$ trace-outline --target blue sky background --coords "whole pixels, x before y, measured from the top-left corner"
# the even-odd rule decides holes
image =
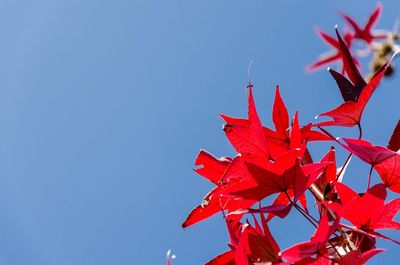
[[[253,60],[252,80],[255,86],[254,94],[260,115],[266,125],[271,125],[271,110],[275,85],[280,83],[282,94],[292,114],[299,109],[302,123],[312,121],[314,116],[339,104],[342,100],[333,80],[325,70],[306,76],[304,67],[329,48],[316,37],[313,28],[317,24],[332,34],[335,24],[344,25],[337,13],[338,9],[345,11],[363,22],[375,5],[376,1],[232,1],[134,0],[130,1],[102,0],[93,1],[61,0],[36,1],[0,0],[0,265],[46,265],[165,264],[165,252],[171,247],[177,256],[176,265],[201,264],[227,249],[227,235],[220,215],[182,231],[180,225],[191,210],[213,186],[192,171],[194,160],[201,147],[219,156],[236,154],[221,130],[220,113],[236,116],[246,116],[246,86],[248,63]],[[384,80],[365,111],[365,137],[377,144],[385,145],[400,114],[399,74],[392,79]],[[283,249],[296,242],[308,240],[313,231],[294,211],[285,222],[273,221],[271,227]],[[391,28],[400,11],[400,1],[383,1],[384,9],[378,28]],[[346,180],[361,190],[365,187],[368,168],[356,165],[359,161],[355,158]],[[389,252],[380,255],[371,264],[388,264],[400,259],[399,246],[380,242]],[[329,149],[329,145],[319,145],[314,151],[317,157]],[[340,136],[356,136],[355,130],[340,131]],[[400,232],[386,233],[400,240]],[[339,161],[343,161],[345,153],[340,150]]]

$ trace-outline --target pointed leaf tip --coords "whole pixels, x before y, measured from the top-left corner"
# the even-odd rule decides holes
[[[391,137],[387,146],[388,149],[394,151],[394,152],[398,152],[400,149],[400,119],[399,119]]]

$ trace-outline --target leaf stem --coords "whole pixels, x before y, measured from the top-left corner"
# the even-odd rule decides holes
[[[360,122],[357,123],[357,124],[359,131],[359,135],[358,139],[362,139],[363,132]]]
[[[369,190],[370,189],[370,185],[371,181],[372,172],[374,165],[371,165],[368,177],[368,183],[367,190]]]
[[[285,195],[286,195],[289,201],[294,207],[297,211],[301,213],[316,229],[318,226],[318,225],[314,223],[314,219],[315,221],[316,222],[317,222],[314,218],[309,216],[304,212],[302,210],[297,204],[294,204],[289,195],[287,192],[288,191],[285,191]]]
[[[336,177],[336,181],[338,181],[342,175],[342,174],[348,165],[353,154],[351,153],[349,153],[349,154],[345,161]]]

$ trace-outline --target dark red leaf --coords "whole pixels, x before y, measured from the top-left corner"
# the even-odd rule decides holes
[[[390,61],[382,66],[375,74],[366,86],[362,90],[362,91],[357,101],[358,102],[348,101],[340,105],[336,108],[327,112],[321,114],[318,116],[330,116],[333,120],[329,121],[321,122],[316,125],[321,126],[337,126],[352,127],[360,123],[363,112],[365,107],[373,93],[379,84],[388,67],[393,59],[393,56]]]
[[[362,88],[357,88],[345,77],[341,74],[332,69],[327,69],[335,80],[340,90],[342,96],[345,102],[349,101],[353,101],[356,102],[362,90]]]
[[[359,71],[348,48],[346,44],[341,37],[339,33],[337,27],[336,29],[336,33],[338,40],[340,51],[341,57],[342,55],[343,64],[345,71],[349,77],[352,83],[357,91],[361,91],[366,85],[366,83]]]

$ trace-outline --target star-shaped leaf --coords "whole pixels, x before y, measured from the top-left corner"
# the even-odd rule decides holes
[[[380,15],[382,11],[382,5],[378,3],[374,10],[373,11],[370,15],[364,27],[361,27],[354,19],[347,15],[343,13],[341,15],[345,20],[353,29],[355,33],[354,34],[354,38],[363,40],[369,44],[375,39],[384,38],[387,36],[383,35],[377,35],[373,33],[372,29],[378,20]]]

